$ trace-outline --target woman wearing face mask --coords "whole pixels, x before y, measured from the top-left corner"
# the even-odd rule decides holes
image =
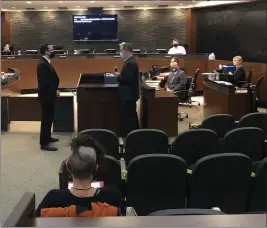
[[[173,47],[169,49],[168,54],[172,55],[179,54],[186,54],[186,51],[184,47],[183,46],[179,46],[178,40],[176,39],[174,39],[173,42]]]

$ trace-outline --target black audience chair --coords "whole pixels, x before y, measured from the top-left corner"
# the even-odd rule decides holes
[[[185,208],[187,173],[187,166],[184,160],[178,156],[167,154],[152,154],[148,155],[143,155],[133,158],[127,168],[127,193],[126,202],[127,206],[133,207],[140,217],[159,210],[170,209]]]
[[[239,123],[240,127],[255,127],[259,128],[263,130],[265,134],[266,137],[267,135],[267,113],[261,113],[257,112],[255,113],[251,113],[244,116],[240,119]]]
[[[125,140],[125,159],[127,164],[130,160],[139,155],[148,154],[161,154],[168,153],[169,146],[168,143],[168,136],[162,131],[155,129],[140,129],[132,131],[128,134]]]
[[[195,209],[187,208],[185,209],[171,209],[158,211],[148,214],[148,216],[170,216],[187,215],[222,215],[226,213],[219,211],[211,209]]]
[[[253,127],[241,127],[243,128],[234,129],[228,132],[225,136],[223,142],[223,151],[226,153],[242,153],[248,156],[249,156],[252,161],[258,161],[262,160],[263,157],[265,157],[265,135],[263,131],[259,128]]]
[[[116,185],[118,188],[122,189],[121,171],[121,167],[119,161],[115,158],[113,156],[105,155],[106,161],[105,167],[104,167],[98,171],[95,175],[94,180],[97,181],[102,181],[104,182],[104,186],[112,185]],[[60,189],[67,189],[68,187],[68,183],[72,181],[72,178],[66,167],[66,160],[64,160],[61,164],[59,172],[59,185]]]
[[[256,89],[256,107],[259,108],[257,107],[261,108],[265,108],[266,110],[267,106],[267,103],[264,98],[263,98],[260,96],[261,92],[260,92],[262,88],[262,83],[264,80],[264,76],[261,76],[257,81],[255,91]]]
[[[201,128],[208,129],[212,130],[217,133],[218,138],[223,138],[227,132],[235,128],[235,122],[234,118],[230,115],[226,114],[215,114],[217,115],[213,115],[209,116],[203,120],[201,124]]]
[[[176,138],[172,145],[172,151],[171,153],[179,156],[183,158],[186,162],[188,166],[189,166],[195,163],[196,161],[205,156],[218,153],[219,149],[217,135],[214,131],[206,129],[190,129],[179,134]]]
[[[219,154],[207,156],[199,160],[191,167],[192,173],[189,179],[189,192],[187,204],[187,208],[200,208],[209,209],[215,207],[219,207],[221,211],[230,214],[241,213],[246,212],[247,198],[248,198],[250,177],[251,175],[252,163],[248,156],[242,154],[234,153],[232,154]]]
[[[120,159],[120,157],[119,150],[120,152],[119,144],[119,140],[116,134],[113,132],[109,130],[103,129],[86,129],[88,130],[84,130],[78,133],[78,135],[85,134],[91,135],[93,137],[106,149],[107,154],[116,158],[116,159]]]
[[[255,173],[255,177],[253,178],[252,185],[251,199],[249,207],[249,211],[252,212],[267,211],[267,201],[266,203],[267,197],[266,198],[267,190],[266,186],[267,178],[267,158],[264,158],[258,165],[257,169]]]

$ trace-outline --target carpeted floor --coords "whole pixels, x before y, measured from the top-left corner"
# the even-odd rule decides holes
[[[40,150],[38,146],[40,122],[12,122],[10,131],[1,135],[1,166],[0,199],[0,224],[2,224],[21,197],[26,192],[34,192],[36,195],[36,205],[38,205],[44,196],[50,189],[59,187],[58,172],[61,163],[70,153],[70,149],[69,145],[72,134],[70,133],[63,133],[56,135],[60,138],[60,142],[55,144],[60,149],[56,152],[45,152]],[[190,118],[178,122],[178,131],[180,132],[188,129],[189,122],[198,123],[202,121],[202,104],[201,106],[185,107],[180,107],[179,111],[188,112]],[[203,103],[203,97],[195,97],[194,100],[197,100]]]

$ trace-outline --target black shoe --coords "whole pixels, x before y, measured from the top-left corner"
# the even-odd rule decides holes
[[[56,138],[51,138],[50,141],[51,143],[58,142],[60,140]]]
[[[59,150],[55,147],[53,147],[49,145],[44,145],[46,146],[41,146],[41,150],[52,151],[56,151]]]

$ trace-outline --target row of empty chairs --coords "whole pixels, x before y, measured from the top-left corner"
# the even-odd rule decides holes
[[[235,122],[235,120],[232,115],[224,114],[220,114],[212,115],[203,120],[201,124],[201,128],[209,129],[215,131],[217,134],[219,138],[223,138],[227,132],[228,132],[233,129],[240,127],[257,127],[261,129],[262,129],[265,134],[266,138],[267,136],[267,114],[265,113],[255,112],[257,113],[250,113],[244,116],[237,122]]]
[[[126,180],[121,178],[122,169],[118,161],[110,156],[107,157],[108,161],[107,169],[103,172],[96,175],[96,180],[100,181],[104,181],[104,185],[116,184],[121,190],[124,201],[121,205],[135,208],[138,215],[147,215],[158,210],[188,208],[195,208],[210,209],[214,207],[218,207],[227,214],[242,213],[250,211],[263,211],[267,209],[265,199],[267,158],[260,161],[256,171],[252,173],[252,162],[247,155],[236,153],[226,154],[218,154],[206,156],[200,159],[192,166],[188,167],[185,160],[178,156],[170,154],[158,154],[140,155],[131,160],[127,167],[127,175]],[[67,176],[65,171],[63,175]]]
[[[242,127],[240,128],[234,129],[225,134],[223,140],[219,140],[217,133],[208,129],[193,129],[187,130],[179,134],[173,141],[170,148],[169,139],[165,133],[159,130],[153,129],[141,129],[130,132],[127,136],[124,143],[124,147],[119,147],[119,140],[115,133],[104,129],[91,129],[82,131],[80,134],[90,134],[105,147],[109,155],[119,160],[122,156],[124,158],[127,164],[136,156],[147,154],[159,154],[169,153],[177,155],[185,159],[189,166],[193,164],[202,157],[213,154],[220,153],[242,153],[248,155],[252,161],[259,161],[266,157],[265,147],[266,149],[265,134],[260,128],[252,127]]]

